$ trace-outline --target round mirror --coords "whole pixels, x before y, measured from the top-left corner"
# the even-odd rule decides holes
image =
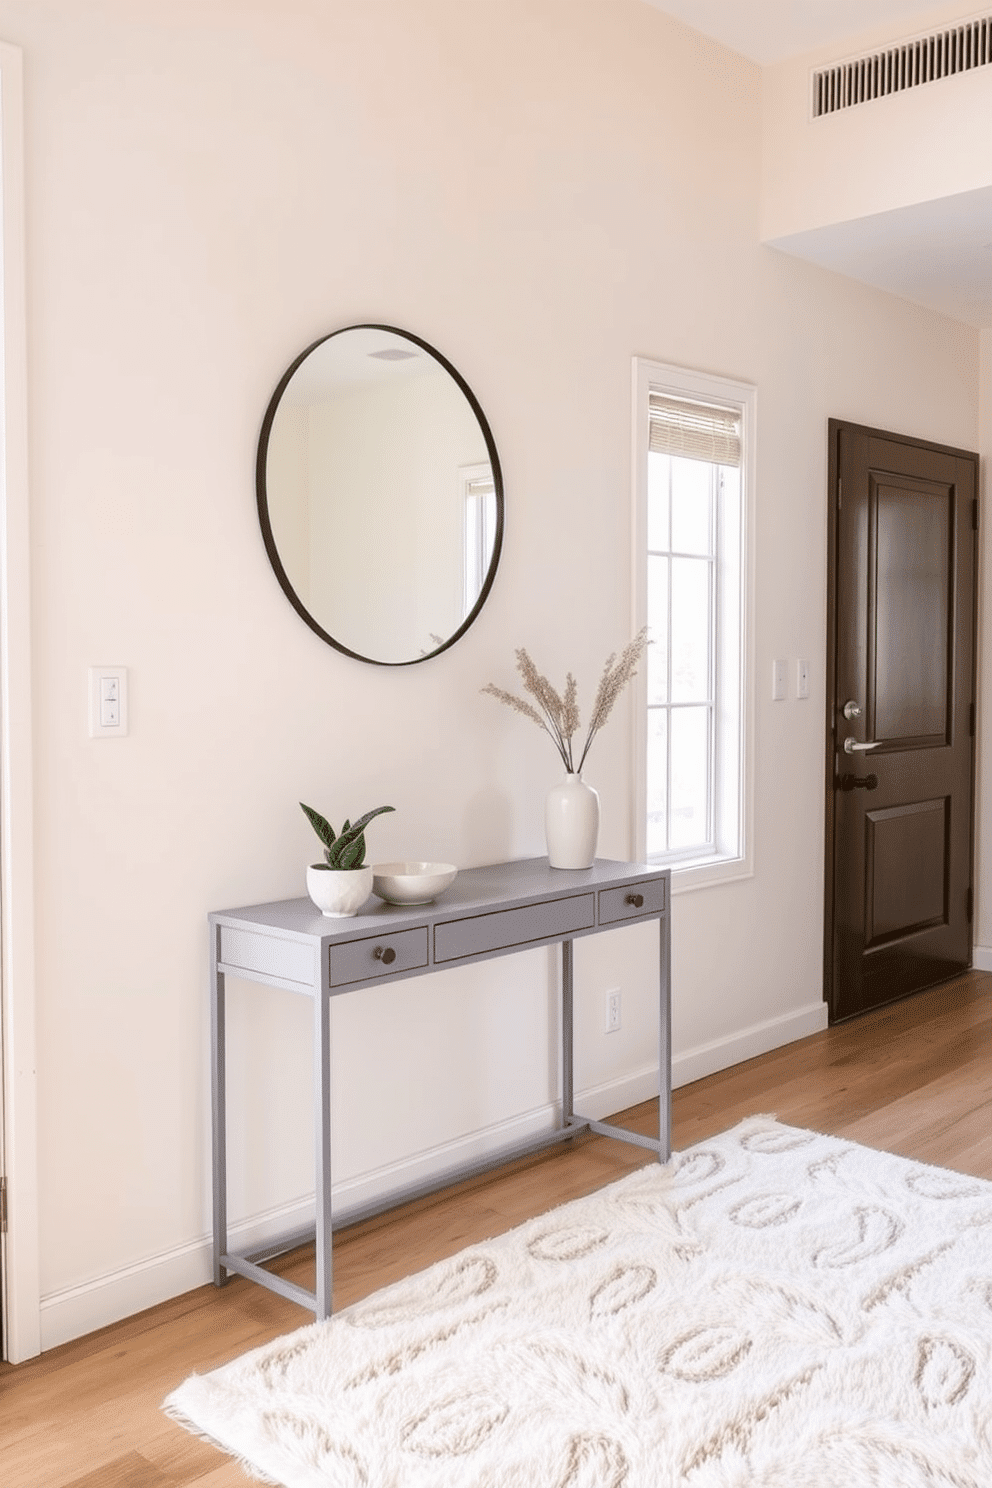
[[[503,521],[502,479],[496,450],[485,416],[465,381],[439,353],[419,338],[388,326],[362,325],[337,331],[308,347],[282,376],[266,412],[259,441],[256,478],[259,517],[268,556],[287,597],[305,621],[330,645],[356,658],[385,666],[420,662],[450,646],[470,626],[488,595],[499,558]]]

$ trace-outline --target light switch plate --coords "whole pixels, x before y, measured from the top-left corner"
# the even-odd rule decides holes
[[[787,663],[785,659],[773,660],[772,699],[776,701],[785,700],[787,696]]]
[[[809,671],[809,662],[804,659],[798,659],[796,665],[796,693],[797,699],[808,699],[810,694]]]
[[[123,666],[108,666],[89,667],[89,735],[93,738],[124,737],[128,732],[127,669]]]

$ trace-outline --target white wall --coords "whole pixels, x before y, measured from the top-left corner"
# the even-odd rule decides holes
[[[832,415],[971,447],[978,425],[978,333],[759,246],[760,76],[756,68],[634,0],[283,0],[279,7],[253,0],[0,0],[0,33],[25,53],[34,686],[40,1268],[46,1345],[206,1278],[209,1166],[207,911],[300,893],[313,842],[297,801],[349,816],[387,799],[397,810],[369,829],[372,856],[436,856],[466,865],[543,852],[542,798],[557,776],[554,752],[529,724],[478,692],[487,680],[511,685],[513,648],[523,643],[553,677],[573,668],[588,703],[603,657],[629,636],[630,358],[634,353],[756,382],[759,387],[755,876],[677,898],[673,920],[676,1073],[684,1080],[821,1023],[822,798],[826,419]],[[398,325],[430,340],[462,372],[487,412],[504,468],[507,522],[502,567],[482,616],[460,644],[420,668],[367,668],[327,649],[291,610],[268,567],[253,506],[254,441],[274,382],[295,353],[323,332],[365,320]],[[555,1088],[551,958],[543,952],[338,1000],[334,1009],[336,1173],[355,1194],[549,1119]],[[265,989],[232,988],[232,1217],[246,1220],[303,1203],[308,1187],[308,1005]],[[642,927],[578,946],[578,1085],[614,1109],[652,1088],[655,937]],[[592,752],[587,777],[603,796],[602,854],[629,854],[632,720],[622,706]],[[87,739],[86,667],[96,661],[130,668],[131,732],[125,741]],[[772,656],[812,657],[812,699],[771,704],[765,682]],[[601,1035],[603,990],[624,989],[624,1031]]]

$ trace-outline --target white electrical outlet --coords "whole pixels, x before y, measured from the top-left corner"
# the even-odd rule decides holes
[[[621,1026],[621,993],[620,988],[607,990],[606,998],[605,1033],[611,1033],[619,1031]]]

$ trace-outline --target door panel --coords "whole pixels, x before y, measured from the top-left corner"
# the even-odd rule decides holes
[[[928,738],[928,742],[946,741],[951,710],[948,646],[954,590],[950,561],[953,526],[953,505],[948,487],[898,486],[872,482],[867,519],[875,526],[875,655],[874,676],[875,738],[906,743],[913,738]]]
[[[827,875],[825,941],[826,985],[832,1019],[847,1017],[960,973],[971,961],[973,741],[977,457],[831,420],[831,488],[836,504],[831,546],[831,643],[828,659]],[[844,741],[868,747],[847,754]],[[845,703],[860,710],[847,718]]]
[[[949,814],[947,798],[867,812],[867,880],[865,942],[866,951],[912,931],[947,924],[948,895],[947,856]]]

